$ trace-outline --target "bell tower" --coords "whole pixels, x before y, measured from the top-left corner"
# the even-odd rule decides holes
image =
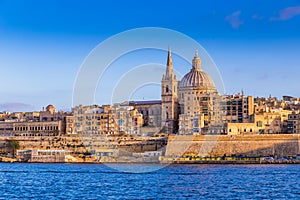
[[[178,103],[178,82],[176,77],[173,71],[172,58],[170,48],[168,50],[167,64],[166,67],[166,73],[163,75],[162,80],[162,89],[161,93],[162,105],[162,121],[161,125],[164,132],[169,134],[177,132],[178,128],[178,118],[179,114]]]

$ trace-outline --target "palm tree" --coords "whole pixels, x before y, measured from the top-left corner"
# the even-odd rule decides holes
[[[15,157],[16,150],[20,148],[20,146],[19,141],[12,139],[11,140],[7,140],[8,144],[8,147],[13,150],[13,156]]]

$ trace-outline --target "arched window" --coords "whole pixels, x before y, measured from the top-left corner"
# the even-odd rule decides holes
[[[169,88],[167,84],[166,89],[166,93],[170,92],[169,91]]]
[[[166,113],[166,119],[170,118],[169,117],[169,115],[167,111]]]

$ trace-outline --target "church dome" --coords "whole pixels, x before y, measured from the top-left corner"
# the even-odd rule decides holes
[[[189,73],[186,74],[182,79],[179,84],[179,89],[190,88],[209,90],[215,89],[215,86],[213,81],[209,75],[202,70],[201,65],[201,61],[198,55],[198,53],[197,51],[192,63],[194,65],[193,66]]]
[[[208,89],[215,89],[214,83],[208,74],[202,71],[195,69],[191,69],[191,71],[185,75],[182,79],[179,84],[179,88],[191,88]]]
[[[55,107],[51,104],[49,104],[46,108],[47,112],[48,111],[51,109],[55,109]]]
[[[46,107],[46,111],[50,112],[52,115],[55,111],[55,107],[51,104],[50,104]]]

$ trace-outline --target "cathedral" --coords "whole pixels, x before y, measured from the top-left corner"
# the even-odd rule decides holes
[[[210,128],[219,125],[222,120],[220,116],[222,109],[220,109],[221,103],[221,97],[218,92],[211,77],[202,70],[202,63],[197,51],[192,61],[192,66],[190,71],[178,82],[173,70],[172,56],[169,48],[167,58],[166,71],[162,78],[161,85],[161,124],[163,132],[169,133],[187,134],[206,134],[214,131]]]

